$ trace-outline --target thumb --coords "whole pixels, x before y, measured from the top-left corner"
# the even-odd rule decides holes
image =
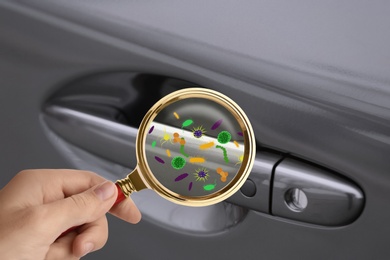
[[[115,184],[110,181],[106,181],[81,193],[73,195],[64,199],[48,204],[46,211],[50,217],[48,217],[56,222],[52,223],[59,228],[58,232],[60,233],[71,227],[76,226],[95,221],[107,213],[115,202],[117,195],[117,190]]]

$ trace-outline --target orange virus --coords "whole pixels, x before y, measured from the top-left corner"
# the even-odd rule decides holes
[[[181,139],[180,140],[180,136],[176,131],[173,135],[173,143],[180,143]]]
[[[180,145],[180,153],[186,157],[189,157],[189,155],[185,153],[184,148],[184,146],[186,143],[185,139],[182,137],[181,139],[179,134],[175,132],[173,135],[173,142],[171,143],[179,143]]]
[[[216,171],[221,177],[221,179],[219,179],[223,182],[226,182],[227,180],[228,172],[223,171],[223,169],[219,167],[219,168],[216,169]]]

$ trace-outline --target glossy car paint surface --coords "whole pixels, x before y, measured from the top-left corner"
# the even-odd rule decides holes
[[[245,209],[238,223],[230,223],[215,231],[211,226],[218,225],[218,219],[213,218],[213,211],[219,213],[232,204],[225,203],[210,211],[203,209],[209,216],[196,211],[179,210],[164,219],[180,219],[186,228],[193,223],[199,224],[199,233],[195,224],[189,233],[174,221],[169,225],[163,225],[147,214],[148,207],[153,207],[153,200],[140,194],[134,195],[146,212],[143,222],[135,226],[110,218],[110,240],[105,248],[86,259],[105,259],[112,257],[139,259],[334,259],[387,259],[390,252],[387,239],[390,230],[388,198],[390,194],[390,80],[389,76],[390,58],[389,4],[380,2],[367,3],[363,2],[346,3],[332,2],[315,3],[306,1],[300,5],[286,1],[275,2],[259,1],[242,2],[210,1],[170,1],[162,3],[135,1],[1,1],[0,6],[0,116],[2,123],[0,134],[2,172],[0,182],[2,186],[19,171],[26,168],[59,168],[76,167],[60,153],[47,136],[40,120],[45,102],[55,93],[74,80],[90,75],[106,72],[138,72],[162,75],[187,81],[222,92],[234,99],[246,112],[254,128],[258,146],[306,160],[334,171],[353,181],[361,187],[365,195],[365,206],[359,218],[347,226],[327,227],[306,224]],[[196,222],[197,213],[204,222]],[[152,85],[147,89],[152,93],[154,89]],[[242,214],[234,210],[228,214]]]

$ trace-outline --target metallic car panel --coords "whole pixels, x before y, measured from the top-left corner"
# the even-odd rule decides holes
[[[389,162],[390,146],[390,102],[388,45],[390,45],[389,20],[389,4],[385,2],[306,2],[300,5],[289,1],[280,2],[252,1],[246,3],[230,1],[204,1],[200,2],[174,1],[158,4],[139,1],[32,1],[0,1],[0,105],[0,116],[5,122],[0,130],[2,172],[0,179],[2,186],[20,170],[27,168],[55,168],[74,167],[54,147],[47,137],[39,119],[46,101],[52,94],[74,79],[100,72],[115,71],[145,72],[178,78],[220,91],[231,97],[245,110],[253,125],[259,147],[269,148],[307,160],[337,172],[359,185],[366,196],[365,207],[359,218],[347,226],[330,228],[317,226],[277,217],[250,210],[239,224],[218,234],[189,234],[147,219],[135,226],[110,218],[110,238],[106,248],[86,259],[105,259],[115,256],[137,259],[195,259],[213,257],[232,259],[386,259],[390,252],[387,240],[390,228],[387,222],[390,216],[388,201],[390,191]]]

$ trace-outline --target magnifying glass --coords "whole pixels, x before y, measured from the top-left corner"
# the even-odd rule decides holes
[[[189,88],[173,92],[159,100],[147,113],[141,122],[136,140],[136,150],[137,166],[126,178],[116,181],[118,196],[114,206],[131,195],[131,193],[145,189],[152,189],[164,198],[175,203],[188,206],[206,206],[215,204],[226,199],[239,190],[246,180],[253,166],[256,151],[254,134],[251,124],[242,109],[230,98],[216,91],[200,88]],[[73,227],[62,233],[62,236],[77,228]]]
[[[178,204],[189,206],[205,206],[214,204],[226,199],[240,189],[252,169],[256,151],[254,133],[248,118],[240,107],[232,100],[226,96],[216,91],[200,88],[188,88],[176,91],[162,98],[147,112],[140,125],[136,141],[136,148],[137,166],[126,178],[116,181],[118,191],[118,198],[116,204],[137,191],[148,188],[153,190],[166,199]]]

